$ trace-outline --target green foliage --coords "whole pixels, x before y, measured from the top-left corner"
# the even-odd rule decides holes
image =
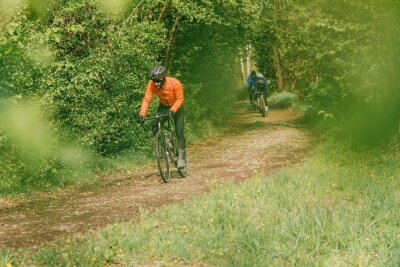
[[[227,117],[231,114],[232,102],[236,96],[235,89],[239,87],[238,82],[240,75],[237,69],[232,68],[233,65],[240,65],[236,61],[235,46],[226,40],[233,39],[238,35],[235,31],[227,31],[226,26],[212,27],[200,24],[192,25],[183,25],[188,34],[177,40],[177,49],[176,53],[183,56],[177,58],[177,66],[182,65],[187,66],[181,70],[182,80],[188,83],[188,97],[193,98],[188,104],[188,110],[198,106],[196,113],[189,112],[191,121],[209,121],[219,125],[225,122]],[[200,88],[191,93],[192,87]],[[198,104],[194,105],[193,100]]]
[[[72,140],[80,146],[87,147],[97,155],[117,157],[123,155],[147,153],[152,141],[134,121],[148,81],[148,73],[152,66],[165,63],[172,54],[170,75],[179,78],[184,83],[187,134],[190,140],[206,135],[212,128],[228,119],[239,74],[231,67],[235,63],[236,51],[241,42],[240,16],[246,12],[249,1],[171,1],[140,1],[128,0],[114,1],[100,0],[52,1],[30,0],[26,4],[3,6],[11,11],[0,23],[0,98],[5,99],[15,98],[34,99],[38,109],[48,115],[45,120],[58,138]],[[30,165],[17,150],[11,133],[4,130],[0,135],[5,151],[2,163],[7,165],[3,170],[7,184],[18,184],[21,179],[32,179],[39,183],[49,180],[51,170],[67,170],[65,165],[57,160],[57,144],[52,149],[54,157],[46,156],[46,160],[29,171],[24,166]],[[57,171],[57,175],[52,176],[55,184],[62,181],[61,172]],[[158,100],[154,100],[150,112],[154,111]],[[173,36],[175,21],[180,22]],[[41,172],[45,165],[50,167]]]
[[[2,167],[0,170],[0,177],[2,177],[0,184],[0,195],[23,193],[28,193],[35,190],[46,190],[56,187],[63,187],[77,181],[84,183],[90,181],[95,172],[94,166],[100,167],[100,163],[96,157],[83,148],[71,143],[66,143],[56,136],[53,130],[44,124],[42,116],[34,103],[24,103],[20,101],[13,103],[2,101],[0,105],[0,163]]]
[[[307,2],[301,1],[271,1],[263,5],[261,19],[252,24],[253,33],[251,39],[256,53],[257,65],[276,78],[278,89],[296,93],[307,108],[307,116],[327,123],[325,114],[330,114],[331,124],[342,132],[341,137],[349,136],[353,143],[376,145],[392,136],[398,128],[400,117],[400,102],[398,80],[400,57],[399,59],[400,36],[398,27],[400,7],[398,1],[387,1],[383,4],[375,1],[335,1],[320,0]]]
[[[87,144],[95,148],[97,152],[104,155],[115,154],[132,146],[134,141],[137,149],[141,143],[133,139],[139,130],[133,121],[135,112],[143,93],[143,88],[146,81],[146,72],[142,68],[149,69],[154,62],[151,57],[142,56],[143,51],[153,50],[155,54],[162,48],[159,44],[162,31],[155,25],[145,23],[137,25],[134,30],[118,32],[109,39],[110,46],[93,49],[88,57],[73,63],[67,62],[59,67],[55,72],[57,78],[44,86],[45,90],[44,95],[45,99],[50,101],[56,121],[60,124],[78,135],[83,144]],[[138,68],[143,70],[138,72]]]

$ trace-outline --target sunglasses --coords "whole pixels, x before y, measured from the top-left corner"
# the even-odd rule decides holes
[[[155,83],[161,83],[165,80],[161,79],[157,79],[153,80]]]

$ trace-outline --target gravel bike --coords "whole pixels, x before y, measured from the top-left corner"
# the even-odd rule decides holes
[[[267,113],[267,111],[265,103],[265,99],[266,95],[265,91],[261,90],[254,90],[253,99],[253,103],[255,107],[256,110],[260,113],[261,113],[262,117],[265,117]]]
[[[177,168],[178,155],[178,151],[177,140],[172,117],[170,114],[162,114],[151,117],[145,118],[145,122],[151,120],[151,121],[156,120],[157,124],[158,130],[154,137],[155,143],[155,153],[157,161],[159,172],[163,182],[168,183],[171,177],[171,169],[170,167],[171,163],[175,165],[180,176],[185,178],[187,175],[187,156],[185,157],[186,163],[186,167],[181,169]],[[144,123],[142,123],[144,130],[147,130]]]
[[[262,91],[257,91],[256,96],[256,105],[258,109],[259,112],[261,113],[262,117],[265,117],[267,112],[266,110],[265,99],[265,93]]]

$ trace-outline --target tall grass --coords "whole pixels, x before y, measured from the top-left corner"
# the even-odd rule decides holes
[[[29,265],[64,266],[97,266],[108,263],[125,266],[146,265],[194,265],[209,264],[215,266],[397,266],[400,262],[400,219],[398,213],[400,209],[400,156],[361,154],[338,149],[336,145],[325,145],[317,149],[314,155],[301,165],[281,171],[270,177],[258,177],[242,185],[228,184],[219,188],[213,194],[197,197],[189,202],[168,207],[153,213],[143,212],[139,224],[119,223],[82,239],[69,240],[59,243],[55,248],[45,247],[35,251],[16,252],[4,251],[0,253],[0,266],[8,263]]]

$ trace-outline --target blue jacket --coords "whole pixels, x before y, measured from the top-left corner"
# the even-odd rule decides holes
[[[256,78],[254,80],[250,73],[247,79],[247,82],[249,89],[253,89],[253,88],[258,90],[265,91],[268,93],[268,85],[265,80],[263,75],[261,73],[257,72],[256,74]]]
[[[247,83],[249,88],[253,88],[251,87],[255,86],[256,82],[256,79],[253,79],[251,75],[250,73],[247,79]]]

